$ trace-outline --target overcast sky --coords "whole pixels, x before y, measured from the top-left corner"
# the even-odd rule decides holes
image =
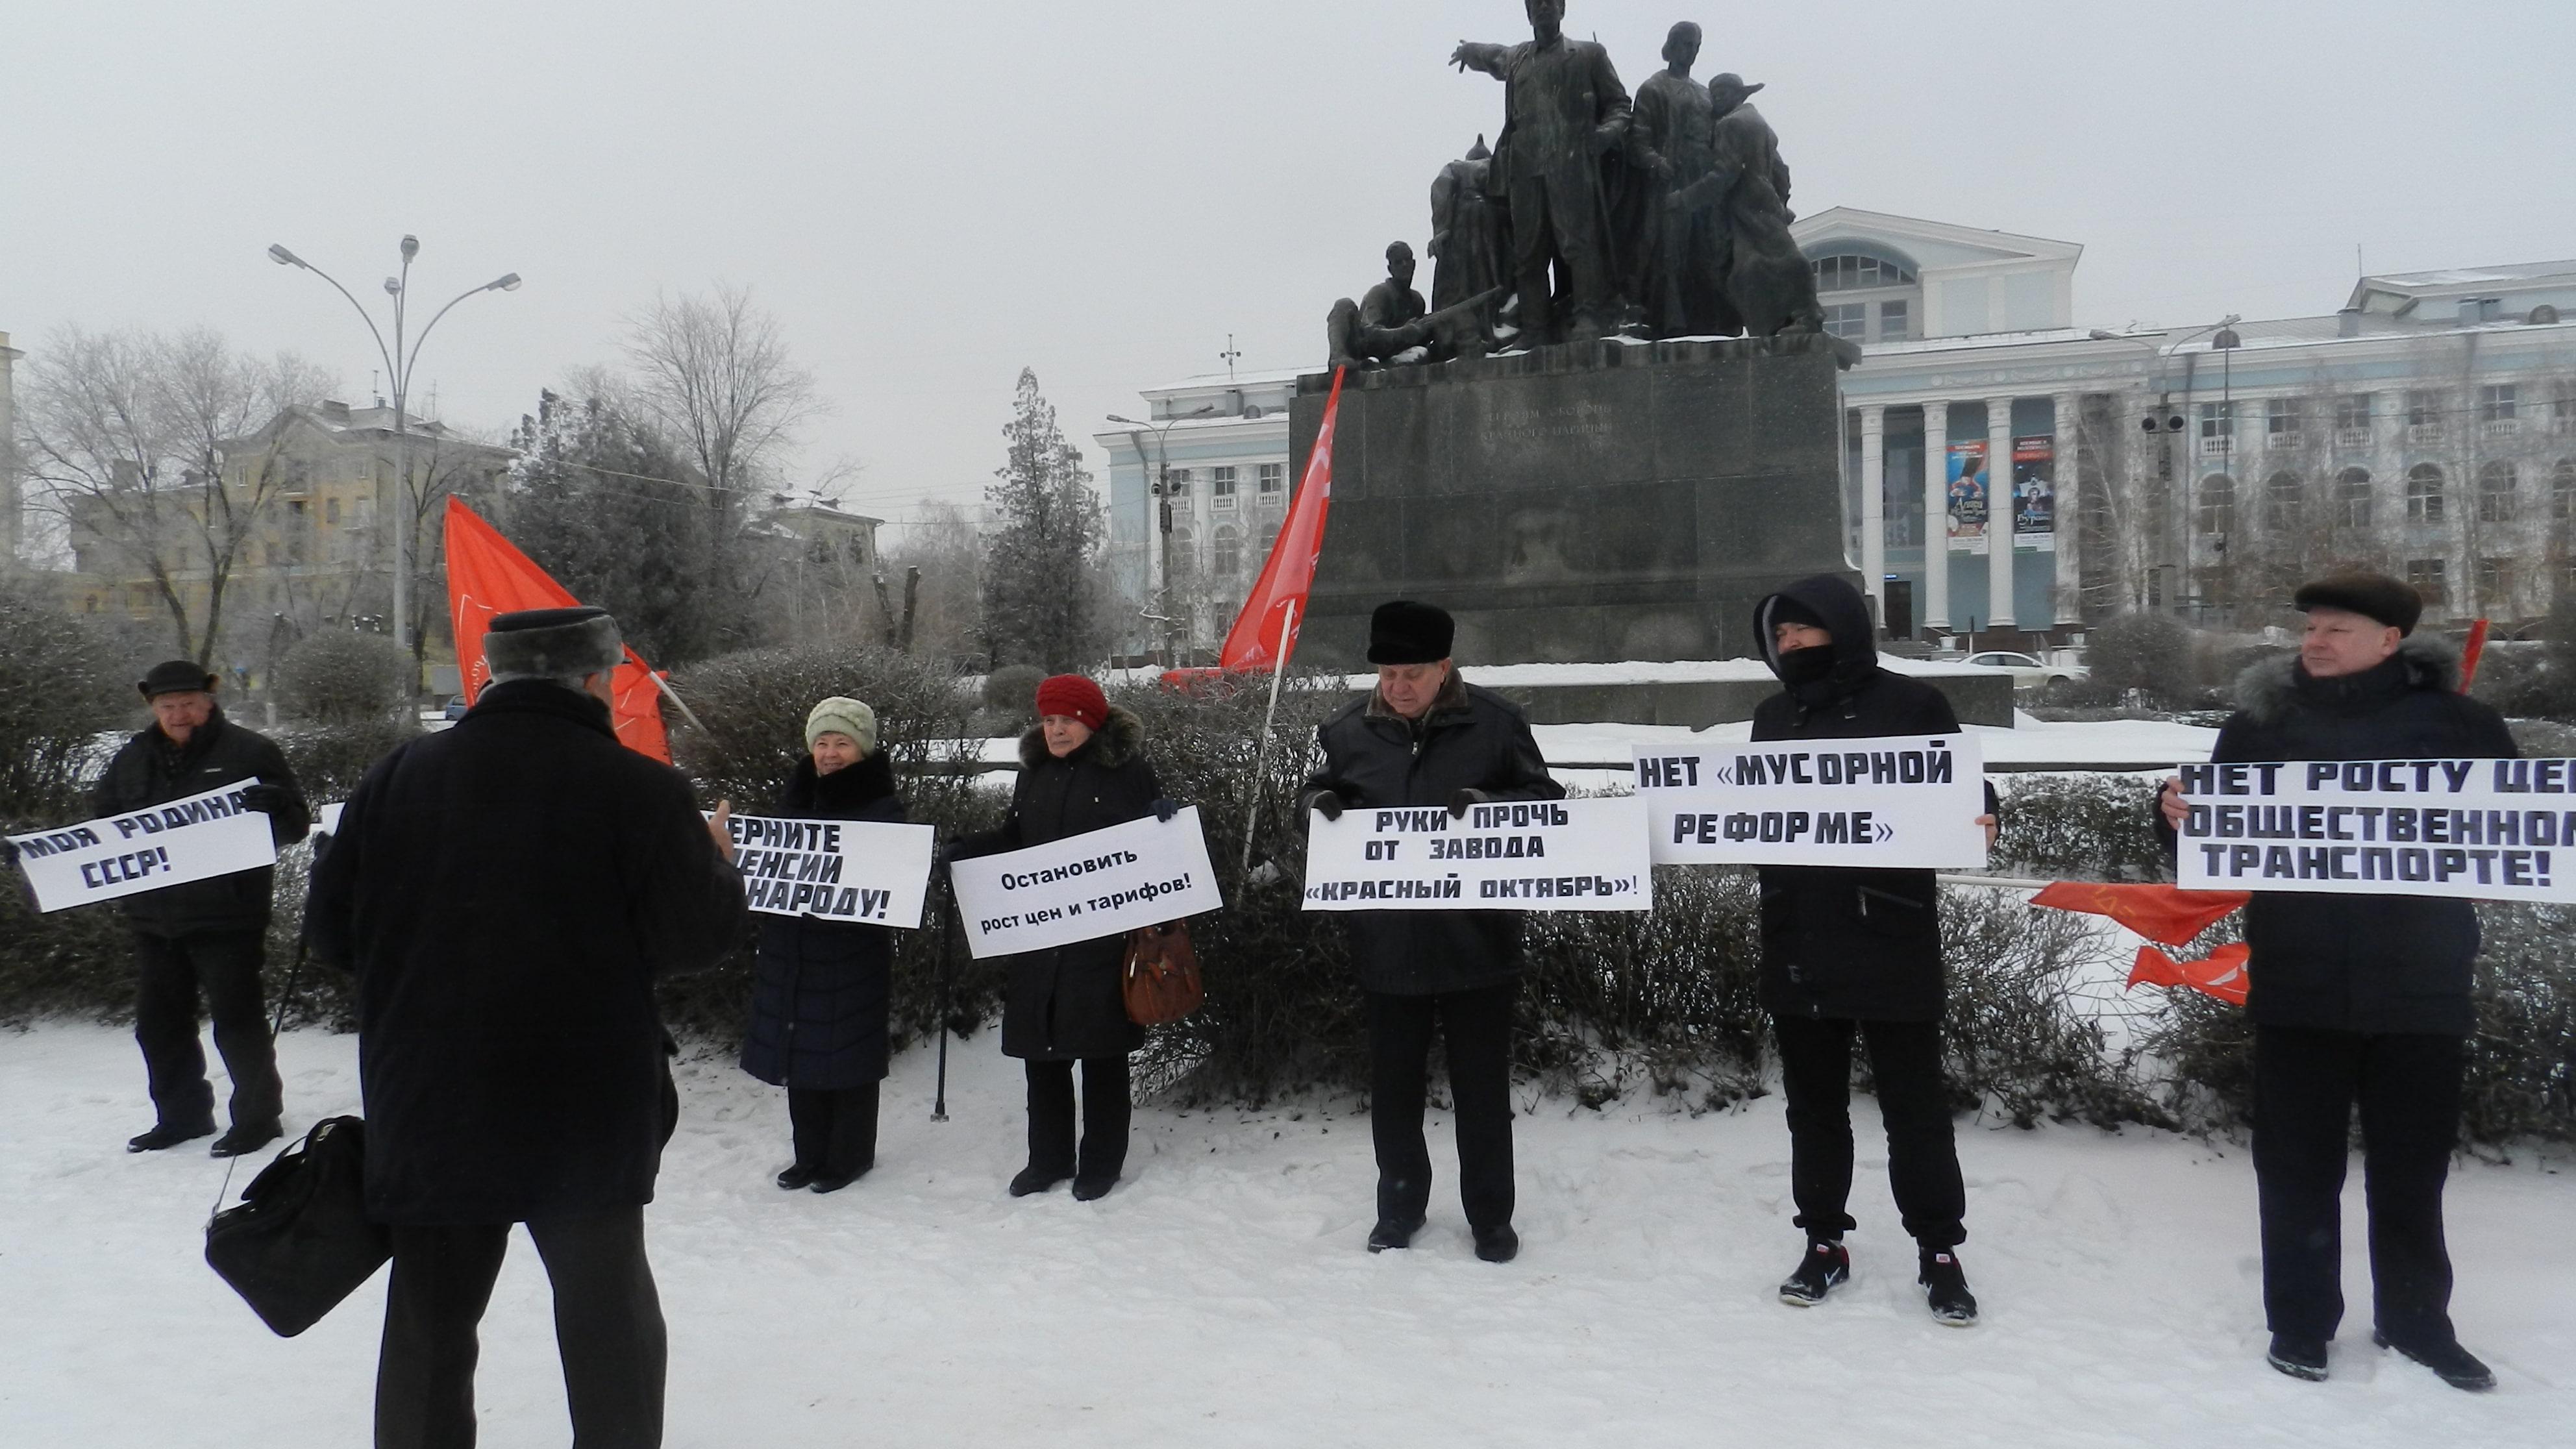
[[[1375,281],[1386,241],[1426,236],[1428,184],[1441,165],[1501,122],[1501,86],[1443,64],[1456,40],[1526,38],[1516,0],[1012,0],[1008,3],[349,0],[15,0],[1,24],[0,325],[37,366],[54,328],[211,324],[250,349],[293,348],[337,370],[360,402],[375,358],[359,322],[325,285],[262,256],[281,241],[375,302],[404,231],[423,241],[414,277],[423,308],[512,269],[525,289],[469,300],[433,335],[419,372],[454,425],[503,430],[572,366],[612,359],[621,317],[662,291],[740,282],[777,315],[835,408],[805,431],[800,479],[844,457],[860,465],[850,504],[898,520],[919,497],[975,498],[997,463],[1015,375],[1028,364],[1099,471],[1088,434],[1143,387],[1221,368],[1229,332],[1248,370],[1317,364],[1326,307]],[[1709,32],[1700,75],[1727,68],[1769,85],[1758,103],[1782,136],[1801,213],[1840,204],[2082,242],[2075,306],[2084,326],[2314,314],[2339,306],[2362,259],[2374,272],[2576,256],[2575,120],[2563,74],[2576,45],[2576,3],[1991,0],[1703,5],[1572,0],[1568,31],[1602,39],[1631,89],[1652,70],[1668,23],[1696,18]]]

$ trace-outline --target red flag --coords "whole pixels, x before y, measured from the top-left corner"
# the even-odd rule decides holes
[[[1343,371],[1336,369],[1328,400],[1301,483],[1270,554],[1222,648],[1219,667],[1228,672],[1255,672],[1284,667],[1300,633],[1323,539],[1331,487],[1331,457]],[[1281,648],[1282,628],[1286,630],[1286,648]]]
[[[470,705],[489,679],[481,645],[492,616],[519,610],[578,606],[578,601],[481,517],[451,495],[445,513],[446,546],[452,632],[465,693]],[[670,758],[664,725],[659,710],[659,689],[647,663],[630,647],[612,677],[612,719],[619,741],[631,749],[667,763]]]
[[[2185,945],[2222,917],[2246,904],[2250,897],[2246,892],[2188,891],[2164,884],[2114,884],[2091,882],[2061,881],[2050,884],[2032,897],[2032,904],[2106,916],[2148,939],[2174,946]]]
[[[2463,649],[2458,691],[2464,695],[2470,693],[2490,632],[2490,619],[2480,618],[2473,621]]]
[[[2237,1006],[2245,1005],[2249,983],[2246,969],[2251,947],[2241,942],[2221,946],[2209,958],[2179,963],[2153,946],[2140,946],[2127,986],[2132,987],[2141,984],[2192,989]]]

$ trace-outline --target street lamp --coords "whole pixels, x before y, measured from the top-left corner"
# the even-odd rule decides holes
[[[1130,439],[1139,452],[1140,466],[1154,468],[1154,479],[1149,485],[1151,495],[1157,500],[1160,541],[1159,554],[1148,554],[1159,562],[1159,579],[1155,587],[1156,611],[1165,629],[1165,668],[1178,667],[1175,619],[1170,602],[1171,544],[1174,522],[1169,483],[1167,432],[1179,422],[1206,416],[1217,410],[1212,402],[1185,414],[1177,414],[1157,424],[1112,414],[1106,420],[1138,429],[1150,429],[1156,433],[1156,458],[1148,460],[1141,443],[1133,433]]]
[[[274,263],[310,271],[337,290],[355,308],[368,327],[392,383],[396,496],[392,499],[394,560],[392,592],[393,638],[398,647],[408,650],[411,644],[408,605],[410,561],[409,494],[411,481],[407,464],[407,400],[417,356],[430,331],[458,303],[481,292],[518,290],[523,281],[515,271],[458,295],[438,310],[405,350],[408,269],[420,246],[415,236],[405,234],[400,241],[401,273],[382,284],[392,300],[394,330],[391,348],[370,313],[337,280],[280,244],[271,244],[266,253]]]
[[[2095,328],[2087,333],[2092,340],[2124,343],[2146,349],[2155,363],[2146,384],[2156,395],[2155,413],[2144,419],[2143,429],[2151,435],[2161,430],[2168,435],[2166,458],[2178,504],[2174,507],[2173,532],[2180,537],[2178,574],[2187,574],[2191,563],[2191,509],[2195,492],[2189,479],[2194,467],[2186,445],[2185,458],[2177,464],[2172,449],[2186,428],[2191,389],[2191,372],[2185,374],[2183,412],[2172,411],[2168,361],[2183,344],[2211,331],[2218,331],[2217,346],[2231,351],[2240,341],[2231,329],[2243,320],[2240,314],[2231,313],[2216,322],[2196,328],[2172,340],[2156,342]],[[2221,412],[2226,416],[2223,449],[2233,478],[2234,428],[2231,386]],[[2177,616],[2185,612],[2182,577],[2175,577],[2168,605]]]

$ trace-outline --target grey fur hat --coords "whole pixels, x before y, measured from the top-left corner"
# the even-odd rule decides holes
[[[595,606],[506,612],[493,618],[483,641],[484,656],[494,678],[529,676],[571,678],[611,670],[624,661],[623,639],[615,618]]]

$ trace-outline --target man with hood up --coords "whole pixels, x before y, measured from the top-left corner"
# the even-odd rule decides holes
[[[2257,1182],[2270,1365],[2308,1381],[2328,1377],[2327,1347],[2342,1319],[2341,1195],[2356,1103],[2364,1142],[2375,1341],[2433,1369],[2448,1384],[2473,1391],[2494,1387],[2493,1373],[2459,1344],[2447,1311],[2453,1278],[2443,1233],[2442,1190],[2459,1129],[2466,1040],[2477,1028],[2471,992],[2480,927],[2468,900],[2258,891],[2245,911],[2249,1014],[2254,1026],[2253,1162]],[[2423,602],[2413,587],[2382,574],[2348,572],[2299,588],[2293,606],[2307,615],[2299,655],[2253,665],[2236,684],[2241,709],[2224,723],[2211,753],[2214,763],[2516,757],[2519,750],[2500,715],[2458,691],[2458,659],[2441,640],[2412,636]],[[2176,778],[2160,790],[2160,826],[2170,845],[2187,807]]]
[[[1857,1222],[1846,1212],[1855,1151],[1848,1111],[1854,1037],[1866,1046],[1888,1140],[1891,1184],[1905,1231],[1918,1243],[1919,1278],[1936,1321],[1961,1328],[1975,1323],[1978,1308],[1953,1250],[1964,1240],[1964,1187],[1956,1155],[1939,1026],[1945,999],[1934,872],[1816,867],[1763,867],[1761,874],[1761,997],[1773,1016],[1792,1140],[1791,1191],[1809,1244],[1799,1266],[1779,1287],[1783,1303],[1810,1307],[1849,1277],[1850,1259],[1841,1239]],[[1755,606],[1756,642],[1785,689],[1756,707],[1750,735],[1756,741],[1947,735],[1961,730],[1950,702],[1933,686],[1879,667],[1867,601],[1837,575],[1819,575],[1795,582]],[[1985,825],[1992,840],[1994,796],[1990,785]]]

